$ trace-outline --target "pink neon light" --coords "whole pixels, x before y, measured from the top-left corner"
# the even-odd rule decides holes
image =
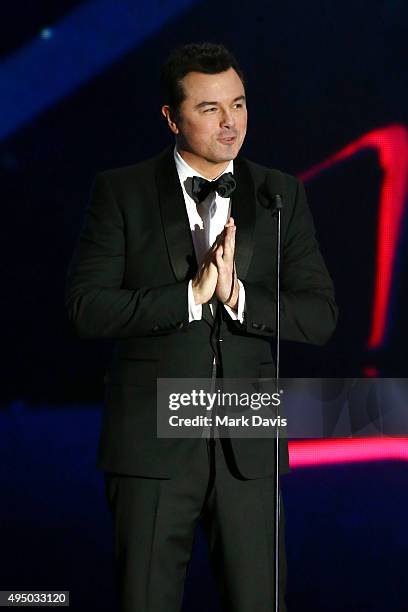
[[[365,377],[379,377],[380,375],[379,370],[375,367],[367,366],[363,368],[363,373]]]
[[[386,319],[390,297],[393,268],[395,260],[397,246],[401,231],[401,224],[408,193],[408,131],[403,125],[392,125],[387,127],[374,130],[348,145],[337,153],[303,173],[299,176],[302,180],[307,181],[334,164],[351,156],[362,149],[371,148],[376,149],[383,176],[380,197],[378,220],[378,237],[376,259],[376,272],[371,329],[368,341],[368,348],[377,348],[384,342],[386,327]]]
[[[332,464],[392,460],[401,460],[408,461],[408,438],[362,438],[358,439],[315,440],[299,441],[289,441],[290,466],[294,468],[309,467]]]

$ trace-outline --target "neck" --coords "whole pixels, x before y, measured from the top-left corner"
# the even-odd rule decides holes
[[[230,161],[223,161],[218,163],[212,162],[204,158],[197,156],[190,152],[185,150],[178,147],[177,150],[180,155],[188,165],[207,179],[212,180],[216,178],[222,174],[227,167]]]

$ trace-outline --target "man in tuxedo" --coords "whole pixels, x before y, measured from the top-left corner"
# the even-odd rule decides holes
[[[113,516],[115,557],[121,612],[179,612],[196,524],[201,520],[208,538],[209,552],[224,609],[233,612],[271,612],[273,608],[274,578],[274,538],[273,503],[274,439],[217,438],[212,430],[195,439],[158,438],[156,430],[156,378],[245,378],[274,376],[273,342],[275,337],[276,219],[270,208],[275,187],[282,196],[281,337],[290,340],[323,345],[333,331],[337,315],[332,284],[317,244],[303,186],[296,178],[261,166],[238,156],[248,127],[243,75],[234,57],[221,44],[189,44],[173,52],[162,68],[163,102],[162,112],[175,139],[175,145],[151,160],[97,175],[83,229],[69,269],[66,302],[70,319],[80,337],[117,339],[111,363],[105,378],[106,394],[97,464],[105,473],[107,499]],[[282,581],[280,610],[284,610],[285,561],[282,531]],[[288,471],[287,443],[281,441],[281,472]]]

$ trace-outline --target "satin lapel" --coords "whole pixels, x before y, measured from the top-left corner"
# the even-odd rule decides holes
[[[252,256],[254,245],[254,234],[256,215],[256,200],[254,182],[247,163],[244,158],[237,158],[234,162],[234,175],[237,182],[237,186],[231,199],[231,215],[234,219],[237,228],[236,233],[235,260],[238,279],[244,280],[248,270]]]
[[[173,156],[173,151],[170,147],[162,154],[157,163],[156,178],[159,195],[159,202],[164,232],[169,256],[176,280],[182,281],[193,277],[197,270],[197,265],[185,203]]]
[[[156,171],[156,182],[158,189],[160,210],[168,253],[175,277],[180,282],[194,277],[198,267],[193,244],[189,222],[182,190],[174,160],[173,148],[167,148],[158,159]],[[211,325],[215,322],[208,307],[203,309],[203,318]]]

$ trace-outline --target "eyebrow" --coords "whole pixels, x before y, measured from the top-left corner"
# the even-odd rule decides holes
[[[218,105],[218,101],[202,101],[193,108],[195,109],[199,109],[205,106],[214,106]],[[246,101],[246,99],[245,95],[243,95],[236,97],[233,101],[234,104],[238,101]]]

